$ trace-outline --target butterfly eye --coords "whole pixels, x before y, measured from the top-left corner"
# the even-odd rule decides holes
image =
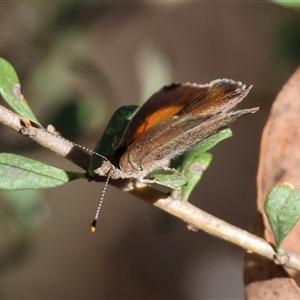
[[[111,167],[107,174],[107,176],[108,176],[113,179],[125,178],[124,177],[124,175],[121,170],[117,169],[115,166],[111,165]]]

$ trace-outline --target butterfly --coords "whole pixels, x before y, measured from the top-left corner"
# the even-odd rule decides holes
[[[230,79],[219,79],[203,85],[193,83],[173,84],[164,87],[150,97],[133,116],[126,127],[112,154],[104,160],[100,166],[94,170],[95,174],[113,179],[128,178],[147,183],[155,183],[172,188],[170,185],[149,177],[152,172],[161,169],[172,172],[177,172],[169,167],[171,161],[189,150],[198,143],[217,132],[240,117],[257,111],[258,107],[233,111],[231,110],[246,97],[252,87]]]

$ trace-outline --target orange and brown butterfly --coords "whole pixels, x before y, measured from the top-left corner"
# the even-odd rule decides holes
[[[90,175],[106,177],[106,184],[111,179],[118,179],[122,178],[133,179],[147,183],[155,183],[173,189],[172,185],[158,180],[149,176],[151,172],[162,169],[172,172],[177,172],[176,170],[169,168],[170,161],[188,151],[197,144],[219,131],[230,123],[242,116],[258,112],[258,107],[233,111],[231,110],[246,97],[252,87],[230,79],[219,79],[203,85],[187,83],[181,84],[173,84],[164,87],[153,95],[137,110],[136,106],[130,107],[132,116],[125,129],[120,127],[123,133],[117,144],[112,146],[113,151],[106,157],[101,153],[96,152],[74,143],[74,145],[84,149],[101,158],[101,165],[94,170],[89,170]],[[91,229],[94,232],[105,190],[105,186]],[[41,128],[37,123],[29,122],[36,127]]]
[[[241,116],[256,112],[259,108],[254,108],[231,111],[236,105],[242,101],[253,86],[248,87],[240,82],[228,79],[219,79],[203,85],[187,83],[181,84],[173,84],[164,87],[149,98],[133,117],[127,126],[113,155],[103,162],[94,172],[100,176],[107,176],[113,179],[126,178],[133,178],[143,182],[155,182],[162,185],[166,184],[151,179],[147,179],[147,175],[158,169],[168,169],[171,160],[192,148],[196,144],[215,133]]]

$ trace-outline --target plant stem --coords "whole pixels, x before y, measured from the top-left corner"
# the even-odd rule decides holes
[[[172,197],[162,193],[144,184],[127,180],[122,180],[111,180],[110,184],[134,195],[143,200],[180,219],[194,228],[204,231],[214,236],[227,241],[244,249],[265,257],[271,260],[275,260],[277,254],[269,243],[263,239],[246,231],[236,227],[203,211],[188,202],[179,199],[174,200]],[[73,143],[54,134],[50,134],[44,129],[31,126],[26,121],[26,119],[14,113],[0,105],[0,123],[27,136],[34,141],[71,161],[85,170],[89,168],[90,154],[74,145]],[[288,259],[283,263],[286,266],[300,271],[300,257],[293,253],[286,253]]]

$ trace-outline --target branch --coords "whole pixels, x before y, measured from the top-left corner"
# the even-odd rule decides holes
[[[158,191],[146,185],[128,180],[123,180],[111,180],[110,184],[143,200],[180,219],[192,228],[202,230],[214,236],[232,243],[248,251],[258,254],[276,262],[300,271],[300,257],[293,253],[285,253],[280,255],[275,252],[271,245],[261,238],[217,218],[201,210],[188,202],[181,200],[174,200],[172,197]],[[57,154],[64,157],[85,170],[89,168],[90,154],[77,147],[71,142],[60,137],[50,134],[43,130],[28,125],[25,118],[21,117],[0,105],[0,122],[6,126],[25,135],[42,146],[51,150]]]

